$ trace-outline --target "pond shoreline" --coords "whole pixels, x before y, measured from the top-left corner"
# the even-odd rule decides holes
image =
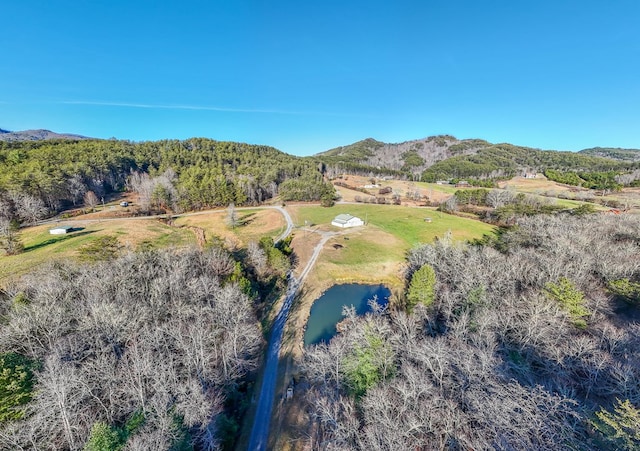
[[[309,315],[303,331],[303,346],[309,346],[323,342],[328,343],[337,332],[337,326],[343,319],[343,311],[345,306],[353,307],[357,315],[364,315],[372,310],[368,302],[376,297],[380,304],[387,305],[392,295],[391,289],[386,284],[379,283],[347,283],[335,284],[325,291],[313,301],[309,309]]]

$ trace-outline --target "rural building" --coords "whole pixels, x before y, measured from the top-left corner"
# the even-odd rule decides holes
[[[70,226],[58,226],[53,228],[49,229],[49,233],[52,235],[57,235],[66,234],[72,231],[72,227]]]
[[[364,221],[357,217],[347,214],[340,214],[334,218],[331,224],[337,227],[344,228],[355,227],[364,225]]]
[[[454,186],[459,187],[471,187],[471,185],[468,181],[462,180],[461,180]]]
[[[533,179],[537,178],[537,173],[525,173],[524,176],[524,178],[529,179]]]

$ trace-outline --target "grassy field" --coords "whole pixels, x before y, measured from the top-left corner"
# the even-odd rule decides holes
[[[252,240],[256,240],[265,235],[276,236],[283,230],[285,223],[280,212],[273,210],[252,210],[237,210],[241,225],[232,230],[227,227],[224,222],[226,211],[212,212],[177,218],[173,227],[155,219],[114,219],[98,221],[83,221],[81,216],[71,221],[62,221],[58,225],[71,225],[76,230],[67,235],[50,235],[48,231],[52,224],[21,229],[20,238],[24,246],[24,252],[14,256],[3,256],[0,260],[0,285],[4,284],[12,277],[21,275],[49,261],[65,258],[76,258],[78,248],[102,236],[116,236],[121,244],[126,248],[135,250],[141,245],[157,248],[165,247],[195,245],[196,241],[195,234],[185,226],[194,226],[204,229],[207,239],[217,236],[223,239],[230,239],[240,246]]]
[[[338,214],[347,213],[359,217],[367,222],[367,228],[375,228],[390,234],[410,247],[417,244],[432,242],[435,237],[441,237],[450,230],[453,240],[464,240],[476,238],[493,230],[492,226],[475,220],[462,218],[436,211],[431,208],[416,208],[400,206],[382,205],[351,205],[339,205],[329,208],[310,206],[291,207],[290,211],[297,226],[304,226],[305,222],[320,226],[329,230],[339,231],[339,229],[330,225],[331,220]],[[432,222],[426,222],[424,218],[430,218]]]
[[[431,209],[381,205],[357,205],[337,205],[331,208],[312,206],[302,206],[288,207],[294,221],[298,226],[313,224],[313,228],[325,231],[331,231],[337,233],[327,244],[308,280],[309,289],[324,289],[336,282],[382,282],[394,287],[402,285],[401,274],[407,251],[416,245],[433,242],[436,237],[442,238],[449,232],[454,241],[470,240],[492,232],[494,227],[476,220],[463,218],[438,212]],[[346,213],[360,217],[367,222],[367,226],[344,230],[330,225],[331,221],[337,214]],[[296,238],[293,244],[299,249],[304,248],[307,237],[313,234],[305,230],[296,231]],[[432,222],[426,222],[424,218],[430,218]]]
[[[95,222],[61,222],[60,225],[72,225],[76,230],[66,235],[50,235],[48,231],[53,225],[44,225],[23,229],[20,233],[20,238],[24,246],[24,253],[12,256],[5,256],[0,259],[0,284],[6,282],[9,278],[23,274],[49,261],[67,258],[76,258],[78,248],[102,236],[116,236],[121,244],[127,248],[134,249],[144,243],[153,247],[179,246],[195,244],[195,237],[189,230],[169,226],[157,220],[146,219],[144,220],[114,220]]]
[[[280,212],[273,209],[236,209],[240,225],[231,230],[225,223],[227,212],[223,210],[181,217],[175,220],[176,225],[194,226],[204,229],[207,239],[217,236],[222,239],[232,240],[239,245],[245,245],[251,241],[257,241],[264,236],[269,236],[274,238],[284,231],[286,223]]]

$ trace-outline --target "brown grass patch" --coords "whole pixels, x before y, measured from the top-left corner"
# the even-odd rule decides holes
[[[270,209],[253,209],[249,210],[239,209],[237,211],[239,221],[244,224],[232,229],[225,224],[226,214],[226,210],[211,211],[177,218],[173,221],[177,226],[184,225],[199,227],[204,230],[208,241],[215,236],[223,240],[231,241],[239,245],[245,245],[251,241],[257,241],[265,235],[276,238],[284,228],[286,223],[281,213],[276,210]]]

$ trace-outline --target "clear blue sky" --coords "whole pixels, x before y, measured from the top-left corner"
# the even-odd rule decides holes
[[[0,128],[15,130],[42,128],[103,138],[113,137],[138,141],[198,136],[271,145],[292,154],[309,154],[370,137],[392,143],[443,133],[550,149],[575,150],[593,146],[640,147],[640,0],[538,0],[306,1],[269,1],[5,0],[0,8]]]

